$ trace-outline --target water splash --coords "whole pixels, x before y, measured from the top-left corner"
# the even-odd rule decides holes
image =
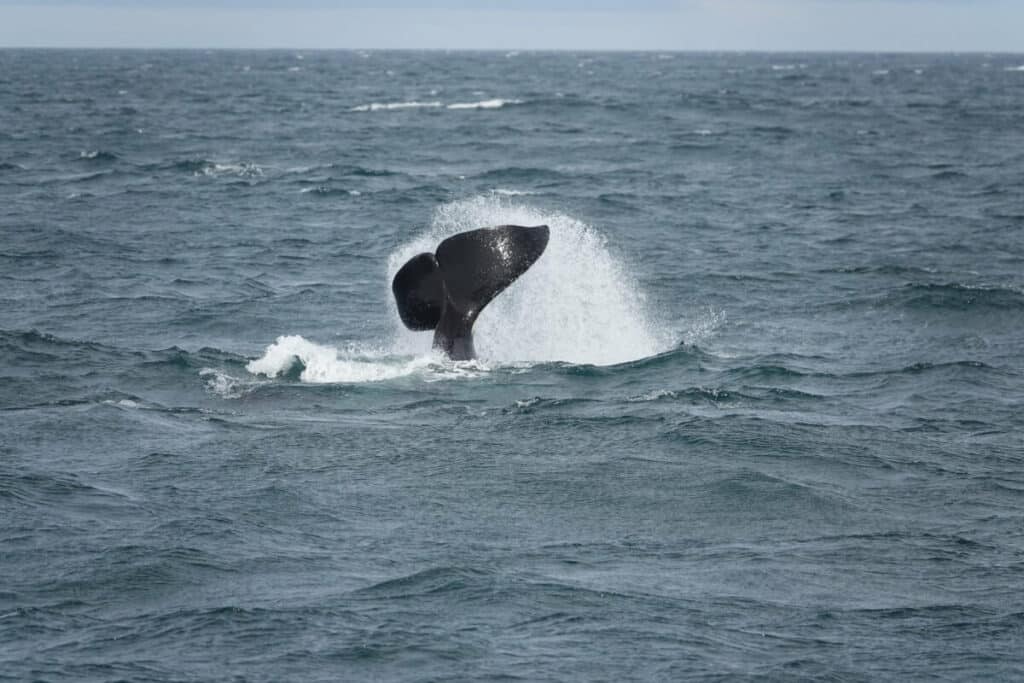
[[[611,365],[656,355],[676,346],[679,340],[669,327],[651,315],[643,290],[611,253],[603,236],[579,219],[518,203],[513,197],[493,193],[443,205],[436,212],[428,230],[395,250],[388,259],[386,286],[409,257],[434,249],[445,238],[467,230],[504,224],[549,225],[551,233],[546,253],[521,277],[486,307],[474,327],[475,343],[480,360],[454,363],[432,349],[432,333],[414,333],[403,327],[393,306],[389,307],[393,325],[392,337],[378,348],[337,348],[315,343],[298,336],[281,336],[246,367],[251,374],[270,377],[297,376],[300,381],[315,383],[360,383],[381,381],[416,375],[428,381],[474,377],[488,372],[492,366],[557,361],[580,364]],[[221,393],[235,394],[235,386],[213,388]]]
[[[363,383],[385,381],[413,375],[421,376],[425,381],[433,381],[477,376],[488,371],[488,367],[479,361],[455,362],[446,360],[440,353],[431,351],[417,356],[398,356],[380,350],[352,347],[343,349],[315,343],[297,335],[280,337],[266,349],[262,356],[249,362],[245,368],[252,374],[272,378],[298,375],[299,381],[311,383]],[[223,395],[232,391],[234,387],[228,387],[222,391],[220,387],[212,388]]]
[[[442,239],[462,231],[503,224],[550,225],[550,242],[544,255],[521,277],[484,309],[474,328],[475,344],[479,356],[486,361],[501,363],[559,361],[584,364],[607,365],[630,361],[663,352],[676,344],[671,331],[650,313],[644,292],[609,249],[603,236],[586,223],[562,213],[542,210],[493,193],[439,206],[428,231],[392,252],[388,264],[387,283],[408,259],[422,251],[433,251]],[[420,355],[429,350],[433,335],[406,331],[394,313],[395,331],[394,349],[398,353]]]

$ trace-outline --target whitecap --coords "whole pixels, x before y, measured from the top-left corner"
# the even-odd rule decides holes
[[[357,190],[336,190],[324,185],[318,185],[304,188],[299,190],[300,194],[333,194],[343,192],[351,196],[359,196],[363,193]]]
[[[647,392],[643,394],[625,398],[627,402],[648,402],[657,401],[665,398],[674,399],[678,397],[677,392],[666,389],[660,389]]]
[[[490,191],[494,194],[504,196],[524,196],[537,194],[535,192],[512,189],[500,188],[496,188]]]
[[[225,372],[212,368],[202,368],[198,374],[204,379],[207,390],[223,398],[232,399],[240,398],[258,387],[260,382],[234,377]]]
[[[368,104],[352,107],[349,111],[358,112],[387,111],[421,108],[438,108],[444,105],[439,101],[428,101],[424,102],[418,101],[409,101],[407,102],[379,103],[376,102]]]
[[[236,175],[242,177],[260,177],[264,176],[264,169],[256,164],[247,162],[235,163],[204,163],[201,168],[195,171],[193,175],[200,176],[209,176],[213,177],[227,175]]]
[[[496,98],[476,102],[464,103],[453,103],[447,105],[447,109],[457,110],[460,109],[494,109],[501,108],[510,104],[520,104],[524,101],[517,99],[504,99]]]
[[[136,401],[129,399],[124,399],[116,400],[109,399],[101,401],[103,405],[114,406],[127,409],[135,409],[140,408],[140,404]]]

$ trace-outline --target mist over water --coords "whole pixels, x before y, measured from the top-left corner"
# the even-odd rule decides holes
[[[1020,121],[1024,98],[1021,56],[308,52],[0,51],[0,680],[253,680],[1014,680],[1023,677],[1024,492],[1024,239]],[[474,328],[479,360],[454,363],[431,349],[432,334],[406,331],[396,313],[390,279],[405,260],[458,232],[502,224],[549,225],[550,245],[537,263],[487,307]]]

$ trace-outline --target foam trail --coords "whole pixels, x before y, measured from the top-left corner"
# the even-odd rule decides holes
[[[454,363],[443,358],[439,353],[431,351],[417,356],[397,356],[379,351],[351,349],[343,350],[315,343],[297,335],[285,335],[278,338],[275,343],[268,346],[262,356],[249,362],[245,368],[252,374],[273,378],[288,375],[299,363],[302,368],[298,380],[310,383],[363,383],[384,381],[417,374],[427,381],[433,381],[477,376],[489,370],[486,365],[475,361]]]
[[[547,251],[529,270],[485,308],[474,328],[475,347],[483,361],[503,363],[558,361],[585,364],[608,365],[637,359],[666,351],[677,343],[670,331],[651,316],[641,288],[608,249],[604,238],[588,225],[569,216],[515,203],[507,198],[491,194],[440,206],[428,231],[392,253],[388,265],[388,285],[400,266],[417,253],[434,250],[441,240],[458,232],[503,224],[535,225],[548,224],[551,231]],[[429,351],[433,335],[406,331],[392,308],[395,326],[394,352],[421,356]]]

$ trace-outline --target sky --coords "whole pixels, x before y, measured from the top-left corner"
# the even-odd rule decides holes
[[[470,49],[662,50],[1024,52],[1024,0],[632,0],[377,0],[95,0],[0,0],[0,47],[33,47]]]

